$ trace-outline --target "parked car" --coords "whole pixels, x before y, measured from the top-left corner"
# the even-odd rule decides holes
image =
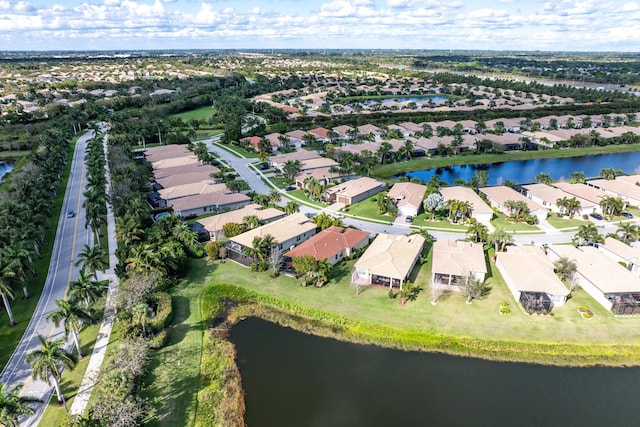
[[[66,216],[67,218],[71,218],[75,217],[75,214],[74,210],[68,210]]]
[[[291,191],[296,189],[296,187],[294,186],[287,186],[285,189],[285,191]]]
[[[344,215],[340,213],[336,213],[333,215],[336,219],[337,218],[343,219],[344,217]]]
[[[602,215],[601,215],[597,213],[591,213],[590,216],[595,219],[597,220],[601,220],[603,219]]]
[[[413,216],[409,216],[411,215],[407,216],[406,216],[405,220],[407,223],[411,223],[413,220]]]
[[[621,215],[626,218],[630,219],[633,218],[633,214],[632,214],[628,212],[622,212]]]

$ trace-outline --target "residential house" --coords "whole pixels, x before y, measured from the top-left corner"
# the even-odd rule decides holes
[[[276,133],[271,133],[264,136],[264,137],[270,144],[272,148],[272,152],[280,148],[282,143],[281,142],[281,138],[285,137],[284,136],[283,134],[275,132]]]
[[[387,287],[391,289],[402,289],[403,284],[408,280],[410,275],[421,255],[426,238],[417,234],[411,235],[392,235],[381,233],[374,240],[369,247],[355,264],[351,282],[357,285],[377,285]]]
[[[580,202],[580,209],[575,213],[579,215],[586,214],[590,214],[599,208],[598,204],[589,201],[569,194],[558,188],[552,187],[548,185],[540,183],[524,185],[522,187],[526,192],[526,197],[549,209],[554,212],[562,212],[563,208],[557,205],[557,201],[566,197],[570,199],[574,197]]]
[[[601,212],[600,203],[604,197],[608,195],[604,192],[594,187],[581,183],[558,182],[551,184],[555,187],[560,189],[571,196],[586,200],[594,205],[592,212]]]
[[[308,150],[301,149],[288,153],[281,154],[268,158],[271,166],[282,171],[283,165],[288,161],[302,161],[321,158],[321,156],[314,152]]]
[[[553,261],[547,256],[542,248],[535,246],[509,246],[507,252],[497,252],[495,256],[496,265],[515,300],[519,302],[527,313],[549,313],[554,306],[563,306],[570,292],[567,286],[563,284],[554,271]]]
[[[350,126],[346,125],[340,125],[342,126],[337,126],[333,128],[333,131],[337,133],[339,138],[345,140],[351,140],[353,136],[352,135],[354,128]]]
[[[640,245],[636,242],[631,246],[611,237],[606,237],[604,243],[600,244],[597,246],[600,251],[608,256],[615,261],[626,266],[627,269],[635,275],[640,277]]]
[[[423,131],[423,127],[420,125],[413,122],[403,122],[398,124],[399,126],[403,128],[408,132],[408,136],[412,136],[416,134],[421,134]]]
[[[574,278],[575,282],[606,309],[611,311],[615,315],[635,315],[640,314],[640,278],[593,246],[582,246],[578,248],[571,245],[551,245],[546,248],[549,257],[553,262],[561,257],[565,257],[576,262],[577,269]]]
[[[286,133],[284,134],[290,138],[292,144],[298,149],[300,149],[304,143],[304,135],[308,134],[306,132],[298,129]]]
[[[325,195],[326,201],[330,203],[339,203],[346,206],[359,202],[380,192],[385,188],[385,183],[381,182],[369,177],[362,177],[357,179],[352,180],[341,183],[327,189]]]
[[[243,265],[247,266],[256,261],[254,258],[245,254],[244,249],[253,247],[254,238],[264,238],[269,235],[275,239],[275,246],[271,249],[286,252],[316,234],[316,225],[302,213],[296,213],[273,222],[261,226],[236,236],[230,238],[224,245],[227,249],[227,257]]]
[[[168,188],[188,184],[204,181],[211,180],[211,175],[221,171],[217,168],[212,166],[200,169],[196,166],[191,168],[197,171],[174,175],[163,178],[155,179],[156,183],[163,188]]]
[[[247,143],[252,146],[255,151],[259,152],[261,151],[260,144],[262,140],[262,138],[258,136],[251,136],[247,137],[244,137],[240,139],[240,143],[241,142]],[[275,151],[278,148],[271,145],[270,144],[271,150],[271,152]]]
[[[363,248],[367,246],[369,242],[369,232],[348,228],[333,226],[320,232],[294,248],[287,253],[287,257],[291,258],[299,256],[310,255],[319,261],[326,259],[329,264],[335,264],[344,258],[351,256],[354,250]]]
[[[250,204],[242,208],[225,212],[212,216],[200,219],[198,221],[208,233],[211,240],[220,240],[225,238],[223,230],[223,226],[228,223],[235,223],[239,224],[243,223],[243,218],[255,215],[261,223],[269,223],[283,218],[287,215],[282,211],[275,208],[264,208],[260,205],[256,204]]]
[[[460,289],[470,277],[483,283],[487,273],[483,244],[465,241],[439,240],[433,243],[432,256],[432,285],[440,289],[455,291],[460,291]]]
[[[164,168],[158,170],[154,170],[154,176],[157,181],[161,179],[168,178],[184,174],[194,173],[198,173],[200,172],[204,174],[206,173],[210,174],[219,172],[220,170],[216,167],[211,165],[193,164],[185,165]],[[165,188],[170,186],[166,185]]]
[[[622,177],[617,177],[613,180],[601,179],[588,180],[585,184],[599,189],[610,196],[619,197],[630,205],[638,207],[640,204],[640,187],[631,182],[626,181],[629,178],[618,179]]]
[[[402,216],[416,216],[422,207],[422,202],[428,188],[424,185],[408,182],[400,182],[394,184],[392,188],[388,191],[388,196],[394,200],[397,208],[398,208],[398,214]]]
[[[213,212],[220,212],[237,209],[241,208],[250,204],[251,200],[247,195],[240,193],[234,193],[225,189],[221,191],[216,192],[199,194],[181,197],[167,203],[172,207],[175,214],[184,217],[195,215],[202,215]]]
[[[157,161],[179,157],[184,157],[193,154],[187,147],[186,145],[175,145],[165,145],[146,149],[143,153],[147,162],[152,163]]]
[[[157,190],[160,196],[163,200],[169,202],[184,197],[202,194],[214,193],[227,191],[226,184],[222,183],[218,184],[211,180],[207,180],[199,182],[186,184]]]
[[[505,206],[505,202],[510,201],[521,201],[526,203],[529,214],[535,216],[539,222],[546,220],[549,210],[549,209],[526,197],[517,191],[507,186],[495,186],[489,187],[480,188],[479,191],[486,195],[491,205],[499,210],[508,216],[512,213],[509,208]]]
[[[179,157],[169,158],[152,162],[151,164],[155,174],[156,171],[167,168],[171,168],[181,166],[188,166],[186,165],[194,166],[200,163],[198,159],[195,155],[191,154],[190,155]]]
[[[476,219],[477,221],[485,224],[489,224],[493,216],[493,211],[490,206],[485,203],[472,188],[460,186],[454,186],[450,187],[442,187],[439,191],[446,202],[450,200],[457,200],[470,203],[472,210],[471,217]]]
[[[325,128],[320,127],[309,130],[307,133],[314,135],[316,139],[316,141],[323,142],[330,142],[331,139],[328,134],[329,130]]]
[[[377,126],[369,124],[365,124],[357,127],[358,134],[359,136],[368,137],[375,137],[380,135],[381,130]]]

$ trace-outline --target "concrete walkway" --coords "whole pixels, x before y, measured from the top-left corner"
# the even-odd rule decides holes
[[[107,231],[109,250],[109,268],[104,272],[98,272],[98,280],[109,280],[109,287],[106,299],[105,309],[102,324],[99,331],[88,366],[80,386],[71,407],[70,413],[74,415],[80,415],[84,414],[90,398],[93,389],[98,379],[101,367],[103,362],[116,314],[116,296],[119,280],[114,271],[118,261],[115,255],[115,251],[117,246],[114,215],[112,207],[110,206],[107,213]],[[106,161],[107,194],[110,194],[110,173],[108,163]],[[105,136],[105,156],[107,156],[107,146],[106,141],[109,136]]]

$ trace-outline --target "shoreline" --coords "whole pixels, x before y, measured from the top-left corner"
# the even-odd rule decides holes
[[[395,328],[373,323],[356,321],[341,315],[304,307],[234,285],[223,283],[212,283],[205,287],[199,297],[203,316],[202,321],[208,328],[204,337],[200,374],[202,379],[198,392],[197,426],[216,425],[217,414],[224,414],[225,419],[229,419],[230,412],[235,414],[234,418],[239,426],[245,410],[241,376],[237,366],[235,346],[227,339],[229,330],[240,321],[248,317],[255,317],[308,334],[356,344],[373,345],[397,350],[444,354],[452,356],[477,358],[497,362],[525,363],[559,367],[607,367],[616,368],[640,366],[640,344],[632,345],[548,343],[485,339]],[[221,334],[213,332],[221,325],[225,331]]]
[[[450,157],[423,157],[406,161],[391,163],[377,167],[371,175],[384,179],[389,179],[401,173],[432,169],[441,167],[491,163],[502,163],[512,161],[518,161],[539,159],[558,158],[580,157],[592,155],[613,154],[640,151],[640,143],[631,144],[561,149],[549,149],[530,151],[511,151],[500,154],[461,154]]]

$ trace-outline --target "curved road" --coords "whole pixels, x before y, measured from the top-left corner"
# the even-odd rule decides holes
[[[85,227],[85,215],[82,206],[84,199],[83,193],[86,180],[84,163],[86,143],[93,135],[93,131],[89,131],[78,139],[72,158],[71,173],[68,181],[57,230],[47,277],[41,296],[31,320],[22,338],[4,369],[0,374],[0,382],[12,385],[23,384],[22,395],[41,399],[43,403],[35,404],[36,413],[32,416],[21,421],[22,426],[36,426],[53,392],[53,388],[42,381],[32,379],[30,366],[25,363],[25,356],[39,346],[38,334],[55,339],[63,337],[63,327],[57,328],[45,318],[56,308],[55,300],[65,298],[68,282],[77,279],[79,269],[74,265],[76,257],[85,244],[92,244],[93,236]],[[73,218],[66,218],[66,210],[74,210],[77,215]],[[70,340],[67,347],[71,348]]]

